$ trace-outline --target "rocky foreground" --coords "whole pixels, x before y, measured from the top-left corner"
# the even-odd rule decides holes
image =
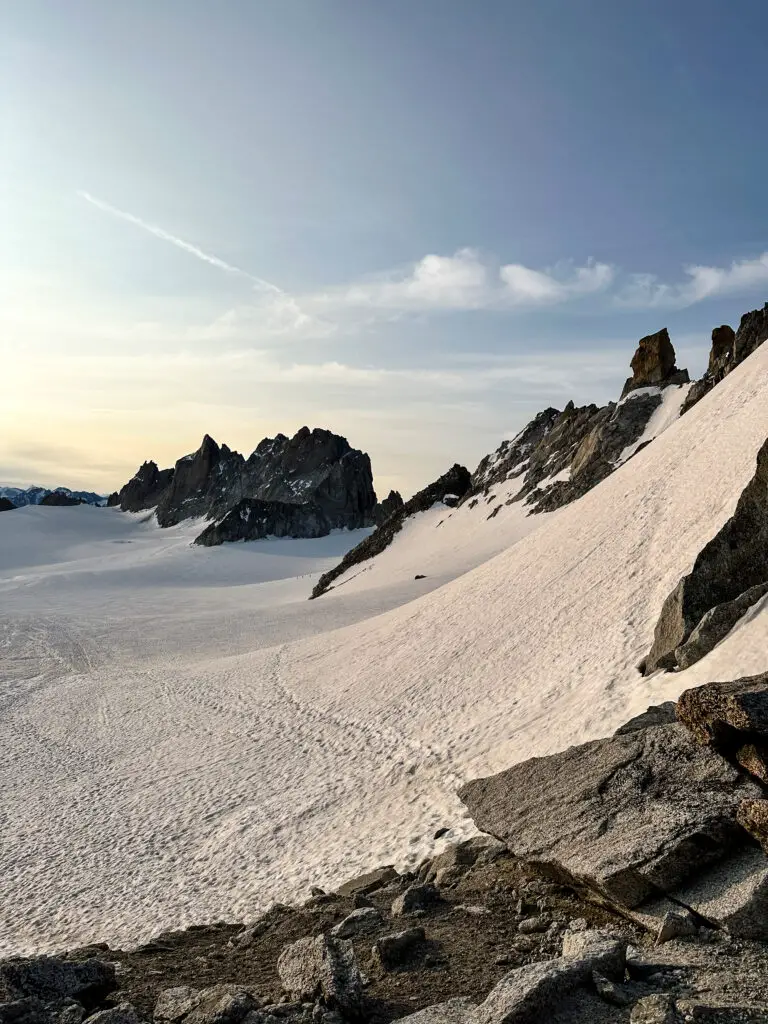
[[[386,866],[343,884],[335,894],[316,890],[302,907],[273,906],[261,919],[242,924],[221,923],[162,934],[131,952],[95,945],[58,957],[18,958],[0,962],[0,1024],[247,1024],[335,1024],[405,1020],[412,1024],[601,1024],[609,1022],[651,1024],[768,1022],[768,679],[768,675],[687,690],[678,703],[650,709],[609,738],[529,761],[465,787],[461,795],[479,826],[489,833],[448,848],[407,875]]]

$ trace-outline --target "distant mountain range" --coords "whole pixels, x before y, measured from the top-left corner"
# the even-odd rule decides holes
[[[92,492],[69,489],[65,487],[48,488],[37,486],[33,486],[25,489],[11,486],[0,485],[0,498],[5,498],[17,508],[29,505],[39,505],[49,495],[55,492],[92,505],[106,505],[106,496]]]

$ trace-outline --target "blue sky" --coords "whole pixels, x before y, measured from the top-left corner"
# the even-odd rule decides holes
[[[458,459],[471,466],[544,406],[617,398],[637,338],[667,324],[682,365],[701,373],[712,327],[768,300],[768,193],[765,182],[764,104],[768,14],[760,2],[556,0],[115,0],[5,0],[0,55],[2,114],[0,272],[5,283],[0,322],[6,372],[0,382],[0,476],[6,481],[116,488],[148,456],[166,464],[196,446],[205,431],[247,453],[266,434],[321,424],[371,453],[379,489],[416,490]]]

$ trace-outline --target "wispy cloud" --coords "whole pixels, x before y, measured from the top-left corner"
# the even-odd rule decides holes
[[[80,198],[103,212],[133,225],[161,240],[169,243],[200,260],[228,273],[241,276],[265,291],[275,295],[282,296],[286,294],[281,288],[267,280],[252,274],[216,256],[206,252],[193,244],[182,239],[157,226],[146,221],[133,214],[118,208],[84,190],[80,190],[76,193]]]
[[[768,251],[756,258],[734,261],[727,267],[699,265],[690,265],[683,268],[685,277],[681,282],[665,283],[653,274],[631,274],[616,296],[617,305],[645,308],[684,308],[706,299],[723,295],[747,294],[757,289],[768,288]]]

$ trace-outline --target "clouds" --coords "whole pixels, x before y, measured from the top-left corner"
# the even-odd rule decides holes
[[[499,265],[482,257],[475,249],[463,248],[451,255],[428,254],[405,268],[309,296],[306,301],[328,309],[375,309],[406,312],[489,310],[502,310],[559,303],[576,296],[591,294],[608,289],[613,277],[612,268],[605,264],[591,262],[579,267],[567,262],[544,270],[535,270],[519,264]]]
[[[723,296],[742,294],[768,289],[768,251],[756,258],[734,261],[727,267],[699,265],[690,265],[683,268],[685,279],[676,283],[665,283],[653,274],[631,274],[626,284],[616,297],[617,305],[624,305],[636,308],[685,308],[707,299]]]

